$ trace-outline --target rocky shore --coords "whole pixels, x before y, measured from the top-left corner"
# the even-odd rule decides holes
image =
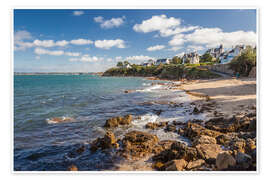
[[[103,138],[98,138],[90,143],[90,149],[91,153],[102,152],[108,153],[114,152],[111,159],[120,159],[120,161],[114,163],[110,170],[129,171],[129,170],[150,171],[244,171],[256,171],[256,133],[256,105],[245,104],[244,110],[238,109],[230,114],[222,112],[222,108],[219,108],[220,102],[216,99],[206,94],[187,91],[190,95],[196,97],[191,104],[193,107],[193,114],[198,114],[203,113],[207,114],[207,120],[190,119],[186,122],[173,121],[163,122],[150,122],[145,125],[145,129],[151,129],[153,133],[133,130],[129,131],[121,137],[117,138],[114,132],[114,128],[124,128],[128,129],[135,118],[139,118],[131,115],[127,115],[123,117],[116,117],[108,119],[104,125],[106,132]],[[161,129],[165,132],[176,132],[181,136],[189,140],[190,144],[174,140],[160,140],[154,132]],[[184,88],[184,84],[175,83],[173,86],[167,87],[170,89]],[[70,170],[77,169],[73,165]],[[156,113],[161,115],[162,111]]]

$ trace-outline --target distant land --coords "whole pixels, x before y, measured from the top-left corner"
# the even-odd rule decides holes
[[[102,72],[14,72],[14,75],[101,75],[104,73]]]

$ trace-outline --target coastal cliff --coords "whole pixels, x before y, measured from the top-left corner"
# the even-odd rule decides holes
[[[132,65],[131,68],[111,68],[104,72],[102,76],[130,76],[149,77],[153,77],[153,76],[161,79],[178,80],[183,78],[188,79],[208,79],[215,78],[219,77],[219,75],[212,72],[206,68],[205,68],[199,66],[193,65],[188,66],[171,64],[172,65],[147,66],[149,67],[145,66]]]

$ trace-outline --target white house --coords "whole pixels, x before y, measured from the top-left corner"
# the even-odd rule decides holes
[[[223,52],[224,54],[224,49],[222,44],[217,48],[212,48],[207,50],[206,53],[209,53],[212,57],[216,58],[220,58],[219,57]]]
[[[127,64],[123,65],[123,67],[129,69],[127,68],[131,68],[131,65],[130,64]]]
[[[170,62],[169,58],[165,58],[167,59],[160,59],[156,60],[155,65],[166,64],[170,64]]]
[[[141,64],[143,66],[149,66],[147,67],[154,65],[155,64],[154,60],[150,59],[151,60],[147,60],[149,61]]]
[[[228,51],[224,53],[219,57],[221,65],[222,64],[227,64],[227,63],[231,62],[232,59],[237,56],[241,54],[244,49],[246,49],[246,46],[244,45],[236,45],[235,47]]]
[[[185,64],[188,60],[190,64],[199,64],[200,60],[199,56],[197,52],[192,52],[190,53],[184,54],[183,59],[182,65],[183,64]]]

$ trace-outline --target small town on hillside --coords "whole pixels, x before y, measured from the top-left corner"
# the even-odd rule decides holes
[[[235,57],[239,56],[247,47],[251,47],[252,46],[242,45],[237,45],[225,51],[223,46],[222,43],[219,47],[215,48],[211,48],[207,50],[204,54],[200,56],[196,51],[185,53],[181,56],[176,56],[171,59],[170,58],[156,59],[158,60],[149,59],[149,60],[142,63],[139,65],[146,66],[151,66],[155,65],[157,66],[161,64],[169,64],[173,63],[174,59],[178,59],[181,65],[182,64],[198,64],[202,62],[214,62],[217,64],[227,64],[231,62],[234,58]],[[117,65],[118,67],[131,68],[131,65],[128,63],[123,63],[125,64]],[[253,49],[256,50],[256,47]]]

